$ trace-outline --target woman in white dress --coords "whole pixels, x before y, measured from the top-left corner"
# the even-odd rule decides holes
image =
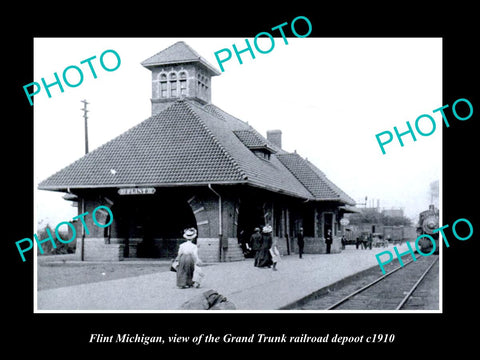
[[[200,262],[198,255],[198,247],[192,242],[197,236],[197,232],[195,228],[189,228],[184,231],[183,237],[187,240],[179,246],[178,256],[177,257],[178,261],[177,274],[177,286],[180,288],[188,288],[194,286],[193,277],[196,264]]]

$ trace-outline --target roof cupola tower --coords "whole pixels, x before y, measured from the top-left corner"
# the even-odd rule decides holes
[[[152,115],[157,114],[173,102],[179,99],[185,98],[192,99],[203,105],[211,102],[211,76],[221,75],[216,69],[185,43],[180,41],[162,51],[145,60],[141,64],[152,72]]]

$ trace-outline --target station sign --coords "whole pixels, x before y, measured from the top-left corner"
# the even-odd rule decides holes
[[[140,187],[138,188],[119,188],[118,190],[118,194],[121,195],[151,195],[155,193],[156,189],[152,187]]]

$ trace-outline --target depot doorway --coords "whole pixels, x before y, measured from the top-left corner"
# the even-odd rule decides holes
[[[179,245],[184,241],[183,236],[184,229],[192,227],[197,228],[196,220],[193,212],[187,201],[181,198],[162,196],[130,196],[126,199],[121,199],[122,215],[122,221],[124,221],[125,241],[124,254],[124,258],[171,258],[177,255]]]

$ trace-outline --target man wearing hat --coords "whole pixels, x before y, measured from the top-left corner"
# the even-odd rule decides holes
[[[326,249],[326,253],[329,254],[330,254],[331,247],[332,241],[332,234],[331,229],[328,229],[325,237]]]
[[[297,235],[297,240],[299,256],[300,260],[302,258],[304,247],[304,236],[303,229],[301,226]]]

